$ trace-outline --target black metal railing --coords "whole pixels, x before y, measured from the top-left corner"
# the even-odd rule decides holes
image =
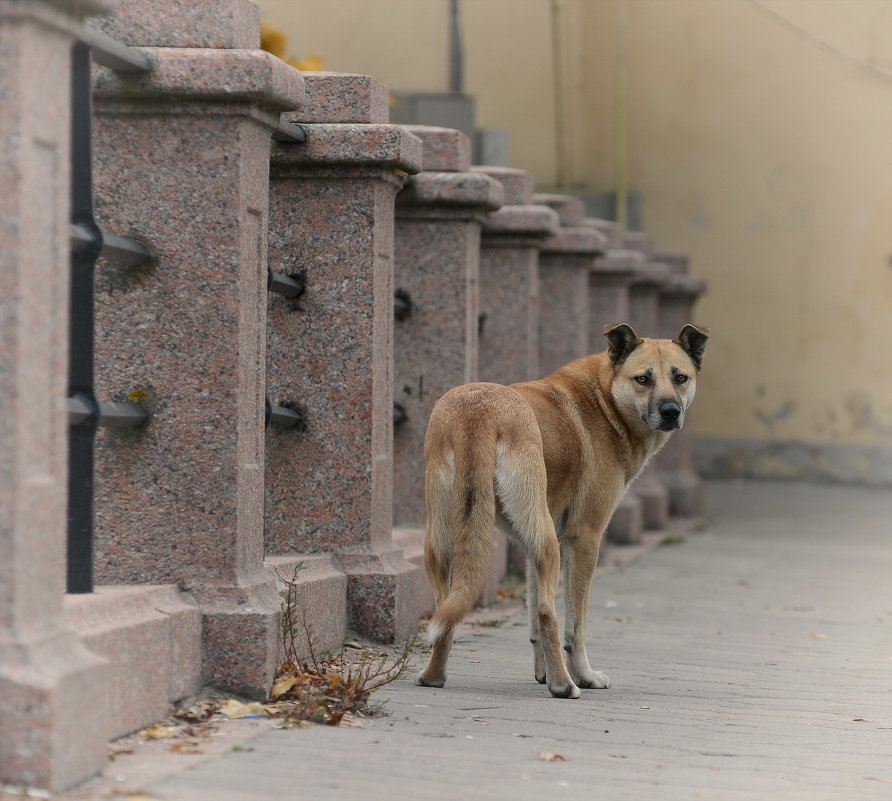
[[[126,266],[137,266],[150,258],[147,250],[136,241],[102,232],[94,219],[92,184],[92,108],[91,60],[119,73],[151,72],[153,62],[145,53],[125,45],[93,27],[84,26],[72,50],[71,89],[71,197],[70,264],[71,268],[69,380],[67,404],[69,431],[68,532],[67,591],[72,594],[93,592],[94,456],[96,431],[99,427],[136,428],[148,420],[147,412],[137,403],[98,401],[94,387],[94,307],[95,265],[100,256]],[[306,430],[304,411],[294,404],[274,405],[266,401],[266,424],[284,428]],[[283,276],[269,271],[267,288],[296,302],[304,290],[304,273]],[[279,142],[306,143],[307,131],[299,125],[279,119],[271,135]]]

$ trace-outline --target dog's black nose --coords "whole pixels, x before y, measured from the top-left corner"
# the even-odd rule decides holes
[[[659,407],[659,412],[663,421],[667,423],[673,423],[677,421],[681,414],[681,408],[676,402],[664,402]]]

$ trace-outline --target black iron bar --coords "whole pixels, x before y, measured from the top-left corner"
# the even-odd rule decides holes
[[[299,125],[285,121],[280,119],[273,130],[272,137],[276,141],[288,143],[305,143],[307,140],[307,133],[305,129]]]
[[[72,222],[84,240],[71,256],[69,383],[68,395],[81,409],[80,422],[69,426],[67,590],[71,593],[88,593],[93,591],[93,533],[94,441],[99,419],[99,409],[94,390],[94,283],[95,263],[102,248],[102,235],[93,217],[92,184],[90,46],[79,41],[72,47],[71,126],[71,200]]]
[[[130,239],[109,234],[103,234],[103,239],[100,256],[127,266],[136,266],[146,261],[149,257],[148,251],[136,241]],[[72,252],[77,252],[91,245],[93,240],[87,227],[81,224],[71,224],[70,229],[70,244]]]
[[[128,72],[135,73],[152,71],[153,67],[152,63],[144,53],[123,44],[98,29],[85,25],[82,30],[80,37],[80,41],[92,49],[92,60],[117,72]]]

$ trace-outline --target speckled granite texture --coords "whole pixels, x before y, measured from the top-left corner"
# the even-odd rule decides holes
[[[276,664],[279,605],[276,587],[263,570],[265,320],[266,292],[268,169],[271,126],[282,108],[297,105],[305,95],[299,71],[256,51],[165,48],[152,54],[162,68],[152,79],[116,79],[99,70],[95,127],[95,193],[98,218],[105,231],[141,240],[152,254],[152,263],[135,270],[100,263],[97,275],[97,394],[117,401],[136,391],[153,414],[148,424],[137,431],[105,431],[97,440],[96,543],[99,583],[176,583],[193,594],[203,614],[204,676],[213,685],[252,697],[265,697]],[[157,98],[167,88],[179,98],[175,104]]]
[[[89,23],[120,41],[131,46],[162,47],[242,49],[259,49],[259,6],[250,0],[122,0],[108,5],[116,7],[113,15],[91,19]]]
[[[547,206],[528,204],[532,197],[533,177],[525,171],[499,167],[474,167],[473,169],[499,181],[503,185],[505,206],[486,217],[483,229],[480,278],[480,380],[505,384],[540,378],[539,351],[539,251],[545,239],[558,231],[559,216]]]
[[[603,335],[604,326],[630,321],[629,287],[634,271],[645,263],[644,255],[635,251],[608,249],[607,253],[596,260],[590,275],[590,319],[591,353],[603,351],[606,345]],[[641,541],[643,522],[642,500],[632,492],[627,492],[619,504],[607,528],[606,535],[609,541],[618,544],[635,544]],[[613,229],[598,227],[599,232],[609,235]]]
[[[603,219],[586,217],[582,221],[582,225],[594,228],[606,237],[609,249],[623,249],[623,239],[621,226],[617,222]]]
[[[82,636],[90,649],[109,661],[111,675],[104,688],[108,703],[113,712],[111,737],[120,737],[166,716],[172,703],[200,692],[204,682],[202,666],[202,616],[197,604],[173,585],[157,586],[115,586],[98,586],[94,594],[70,595],[65,598],[65,621]]]
[[[573,360],[590,353],[590,304],[589,295],[590,275],[596,257],[606,250],[606,240],[599,232],[587,227],[561,227],[555,235],[545,240],[539,258],[540,302],[540,371],[546,376]],[[552,202],[560,208],[558,200]]]
[[[424,579],[417,567],[406,562],[392,538],[393,364],[393,256],[394,196],[403,184],[395,170],[414,174],[421,165],[421,142],[397,126],[370,124],[309,124],[307,145],[275,145],[272,151],[270,209],[270,260],[273,270],[286,274],[304,271],[307,289],[296,306],[279,298],[270,298],[267,362],[268,391],[275,401],[289,400],[301,406],[308,426],[304,433],[284,431],[270,436],[267,461],[266,546],[270,555],[334,552],[347,577],[347,624],[356,631],[386,642],[412,634],[423,604]]]
[[[478,334],[480,231],[483,214],[498,207],[502,187],[488,176],[464,172],[425,172],[415,177],[397,200],[395,286],[409,293],[413,307],[409,318],[395,323],[394,352],[394,398],[407,412],[407,419],[394,431],[394,496],[393,519],[396,526],[423,527],[425,520],[423,442],[430,413],[437,400],[451,388],[478,379]]]
[[[541,205],[545,205],[552,209],[558,214],[561,227],[567,228],[584,226],[585,204],[581,199],[568,195],[541,193],[537,193],[532,196],[532,202]]]
[[[413,125],[406,125],[405,128],[422,141],[423,149],[423,171],[428,172],[467,172],[471,166],[471,146],[470,139],[463,133],[457,130],[433,126]]]
[[[389,119],[389,99],[387,87],[378,81],[366,75],[346,73],[305,71],[301,73],[306,85],[306,98],[299,108],[284,115],[285,120],[295,122],[320,123],[360,123],[364,124],[387,123]]]
[[[111,723],[105,690],[110,674],[107,663],[90,651],[64,623],[62,612],[65,588],[67,440],[66,406],[68,357],[70,179],[70,71],[71,49],[81,16],[67,13],[73,3],[0,0],[0,313],[0,555],[0,784],[28,785],[58,792],[84,779],[105,766]],[[95,2],[80,4],[81,13],[107,11],[113,3]]]
[[[702,512],[702,480],[695,470],[689,429],[687,425],[681,430],[676,432],[655,459],[654,466],[667,488],[669,495],[670,513],[689,517]],[[687,257],[679,254],[655,254],[654,258],[668,265],[675,274],[662,285],[659,297],[657,332],[660,337],[673,338],[686,323],[694,322],[693,306],[706,289],[705,282],[701,279],[684,274],[688,268]],[[696,402],[690,414],[696,414]]]
[[[669,268],[660,262],[647,261],[633,273],[629,289],[630,322],[640,336],[653,338],[658,336],[658,310],[660,293],[670,275]],[[669,491],[654,466],[650,465],[639,476],[630,489],[641,498],[644,526],[648,529],[663,529],[669,521]],[[651,243],[643,236],[626,233],[626,242],[637,243],[640,252],[644,253],[644,249],[651,250]]]

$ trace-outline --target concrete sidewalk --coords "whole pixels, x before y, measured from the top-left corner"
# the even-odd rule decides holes
[[[365,722],[363,729],[320,727],[267,731],[234,751],[207,761],[142,791],[164,801],[261,801],[297,798],[440,799],[796,799],[845,801],[892,798],[892,637],[892,493],[883,490],[774,483],[708,484],[708,527],[679,544],[661,547],[629,567],[596,578],[592,593],[589,636],[591,662],[612,677],[612,689],[584,692],[579,701],[555,700],[534,681],[524,613],[455,642],[447,686],[440,690],[414,687],[411,675],[379,693],[392,715]],[[542,761],[537,754],[560,754],[566,761]]]

